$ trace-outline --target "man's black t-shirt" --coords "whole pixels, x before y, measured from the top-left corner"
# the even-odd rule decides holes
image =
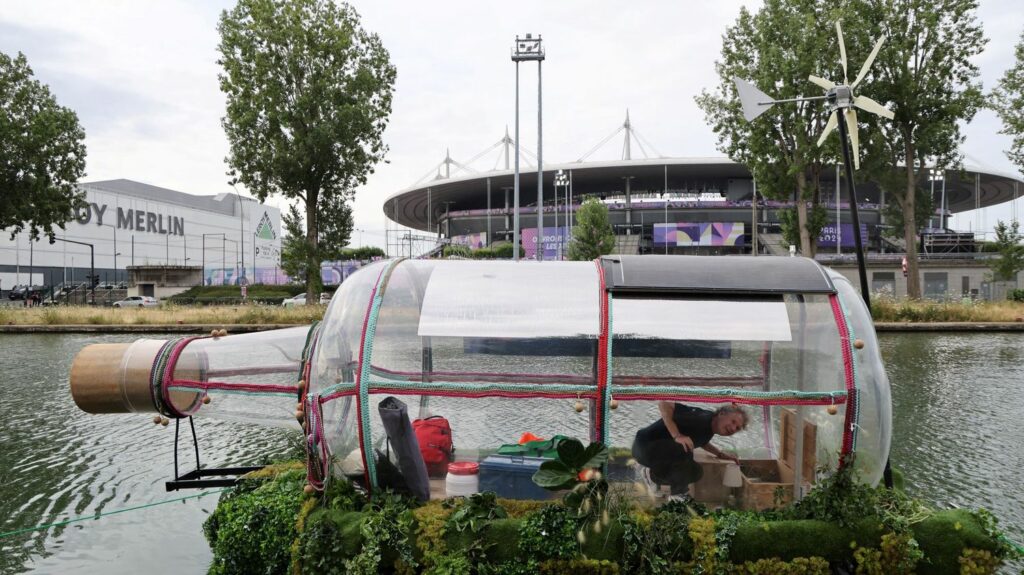
[[[673,420],[681,433],[691,438],[693,442],[694,448],[702,447],[710,442],[714,435],[711,424],[713,415],[711,411],[676,403],[673,412]],[[643,444],[650,444],[658,441],[673,440],[663,420],[660,417],[657,421],[637,432],[636,441]]]

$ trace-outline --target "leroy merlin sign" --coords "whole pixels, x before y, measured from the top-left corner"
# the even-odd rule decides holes
[[[255,229],[255,254],[257,258],[276,259],[280,256],[280,250],[279,245],[276,241],[278,238],[278,233],[274,228],[274,224],[268,213],[265,211]],[[265,241],[261,246],[259,239]]]

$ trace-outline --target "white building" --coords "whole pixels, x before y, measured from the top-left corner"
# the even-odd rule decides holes
[[[280,210],[230,192],[209,196],[197,196],[124,179],[79,184],[88,205],[65,225],[65,231],[55,227],[56,238],[70,240],[51,243],[45,236],[32,243],[26,230],[11,240],[9,229],[0,234],[0,289],[7,291],[15,285],[55,285],[64,282],[86,282],[90,269],[90,246],[95,270],[101,283],[113,283],[127,280],[126,266],[203,266],[205,283],[213,285],[237,283],[242,276],[252,283],[281,283],[283,276],[280,267]]]

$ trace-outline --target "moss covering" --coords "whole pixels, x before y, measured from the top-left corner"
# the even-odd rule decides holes
[[[609,521],[590,522],[579,519],[575,510],[559,504],[488,499],[491,510],[498,506],[510,517],[474,515],[474,526],[457,521],[489,508],[471,508],[472,500],[420,504],[384,494],[371,505],[346,482],[334,481],[323,495],[305,496],[303,470],[291,464],[269,467],[227,494],[203,527],[215,556],[210,573],[360,573],[395,572],[440,574],[597,573],[688,573],[695,569],[730,574],[804,575],[827,572],[828,563],[845,565],[864,573],[915,572],[925,575],[956,575],[965,567],[973,573],[992,573],[1007,555],[990,514],[960,510],[922,513],[905,499],[855,492],[873,502],[856,521],[789,518],[835,513],[852,505],[838,491],[812,497],[803,509],[781,510],[762,514],[728,511],[710,513],[698,506],[671,503],[651,512],[620,501]]]

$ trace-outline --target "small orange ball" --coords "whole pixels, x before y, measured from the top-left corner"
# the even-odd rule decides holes
[[[210,335],[215,338],[218,337],[219,333],[220,332],[216,329],[212,329],[214,330],[211,330]]]
[[[205,395],[202,400],[202,403],[208,405],[212,401],[210,396],[209,395]]]
[[[831,415],[836,415],[838,412],[838,407],[835,405],[829,405],[827,408],[827,412]]]
[[[610,409],[617,409],[619,404],[618,400],[611,400],[609,404]]]
[[[853,343],[854,348],[858,349],[862,349],[865,345],[863,340],[861,339],[855,339]]]
[[[302,422],[304,418],[304,414],[305,413],[300,410],[296,410],[294,414],[296,419],[300,422]]]
[[[162,422],[162,418],[158,415],[154,415],[152,419],[152,420],[154,424],[158,425]]]
[[[165,427],[169,425],[169,419],[165,417],[164,416],[161,420],[160,424]]]
[[[315,488],[311,485],[307,483],[304,487],[304,493],[308,494],[312,494],[315,492]]]
[[[585,408],[585,407],[582,401],[577,401],[574,406],[575,411],[578,413],[582,412]]]

